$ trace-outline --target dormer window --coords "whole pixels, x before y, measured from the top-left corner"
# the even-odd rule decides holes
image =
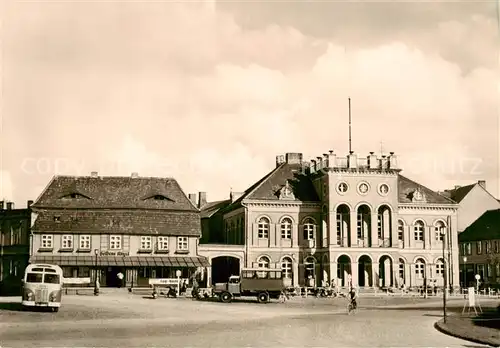
[[[155,200],[169,200],[168,198],[162,195],[156,195],[152,198]]]
[[[60,198],[67,199],[90,199],[90,198],[80,193],[76,192],[72,192],[68,194],[67,194]]]

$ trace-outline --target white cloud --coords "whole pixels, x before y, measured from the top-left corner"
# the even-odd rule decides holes
[[[499,150],[490,148],[498,138],[498,131],[487,126],[496,120],[496,74],[485,66],[465,75],[459,65],[412,43],[392,38],[381,44],[345,50],[343,43],[333,39],[311,37],[290,26],[269,25],[261,29],[240,27],[229,14],[204,12],[192,4],[131,4],[118,8],[116,4],[54,4],[50,7],[25,3],[10,8],[6,45],[6,66],[9,72],[5,78],[6,140],[18,143],[19,133],[25,138],[16,152],[5,154],[4,164],[15,179],[14,198],[21,200],[30,199],[31,187],[42,186],[50,179],[51,171],[38,175],[22,173],[23,158],[65,158],[82,166],[67,167],[65,173],[81,175],[96,169],[105,175],[128,175],[132,172],[150,176],[175,176],[187,191],[208,191],[210,199],[226,198],[231,185],[237,191],[243,190],[274,167],[275,155],[286,152],[303,152],[307,160],[333,148],[340,157],[347,153],[347,97],[352,96],[354,149],[362,156],[378,149],[383,140],[385,150],[399,153],[401,163],[407,163],[407,175],[435,188],[450,186],[452,180],[477,180],[471,171],[450,172],[435,169],[430,163],[471,157],[484,159]],[[437,44],[458,33],[467,37],[467,28],[450,22],[437,29]],[[483,177],[493,178],[497,174],[492,166],[483,166]],[[425,172],[412,167],[419,158],[425,160]]]

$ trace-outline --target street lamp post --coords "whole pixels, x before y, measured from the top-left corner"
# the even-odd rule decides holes
[[[466,265],[467,259],[467,257],[465,256],[463,256],[463,262],[464,266],[463,269],[464,277],[463,281],[464,295],[465,293],[465,289],[467,289],[467,273],[466,275],[467,269]]]
[[[446,323],[447,315],[446,311],[447,283],[447,271],[445,253],[446,233],[444,229],[441,231],[442,239],[442,248],[443,268],[443,319],[444,323]]]
[[[99,252],[99,249],[95,249],[94,251],[95,255],[95,274],[94,291],[94,295],[97,296],[99,295],[99,288],[98,271],[98,267],[97,260]]]

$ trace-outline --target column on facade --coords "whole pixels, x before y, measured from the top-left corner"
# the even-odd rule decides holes
[[[328,214],[328,221],[329,241],[329,245],[339,245],[340,241],[338,240],[337,233],[337,217],[335,212],[331,210]]]
[[[391,210],[390,214],[391,218],[390,227],[390,239],[391,247],[394,247],[399,248],[398,229],[398,215],[394,212]]]
[[[281,225],[279,224],[274,224],[275,228],[274,229],[274,246],[278,247],[281,246]],[[273,245],[272,243],[271,245]]]
[[[299,236],[298,227],[299,225],[295,223],[293,223],[292,226],[292,247],[298,247],[299,245]]]
[[[352,262],[351,265],[351,277],[352,285],[357,287],[359,278],[358,280],[359,275],[358,268],[358,262]]]
[[[294,260],[293,263],[292,268],[293,266],[293,284],[294,286],[298,286],[299,284],[299,265],[298,261]]]
[[[207,266],[209,267],[206,267],[206,274],[207,286],[210,287],[212,282],[211,275],[212,275],[211,266]],[[240,274],[242,265],[241,267],[242,262],[240,260]],[[212,264],[212,260],[210,258],[210,264]]]
[[[430,249],[432,248],[433,232],[433,226],[425,226],[425,249]]]
[[[378,214],[373,212],[371,214],[371,231],[368,232],[371,233],[371,247],[377,247],[379,246],[378,229]]]
[[[413,230],[414,226],[412,225],[407,225],[408,229],[407,233],[408,243],[409,248],[414,248],[415,246],[414,232]]]
[[[351,210],[353,211],[350,211],[350,227],[349,236],[351,244],[351,246],[353,246],[357,245],[357,214],[355,210]]]
[[[372,286],[374,287],[378,287],[380,286],[379,281],[379,263],[377,262],[372,262]]]
[[[335,279],[336,284],[339,286],[340,286],[338,276],[338,266],[336,262],[330,262],[330,272],[329,274],[330,278],[328,281],[331,283],[332,279]],[[335,284],[330,284],[333,286]]]

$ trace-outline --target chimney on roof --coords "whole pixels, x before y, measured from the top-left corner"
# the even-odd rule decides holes
[[[137,172],[132,172],[131,177],[134,178],[138,178],[138,176],[139,176]]]
[[[197,204],[197,194],[195,193],[190,193],[188,196],[190,201],[196,206]]]
[[[91,177],[96,178],[98,177],[98,172],[96,171],[92,171],[91,173]]]
[[[198,207],[200,209],[205,205],[207,204],[207,193],[205,192],[199,192],[199,196]]]
[[[482,187],[482,188],[486,190],[486,181],[484,180],[479,180],[478,183],[478,185]]]
[[[291,164],[301,164],[302,162],[302,157],[303,157],[302,153],[286,153],[285,157],[286,161],[286,163]]]
[[[285,156],[283,155],[280,155],[276,156],[276,167],[280,166],[281,164],[285,163]]]
[[[33,203],[33,200],[28,200],[27,203],[27,208],[30,208]]]
[[[334,168],[336,165],[336,153],[335,155],[334,150],[329,150],[328,159],[328,167],[330,168]]]
[[[12,202],[7,202],[7,210],[11,210],[14,209],[14,203]]]

